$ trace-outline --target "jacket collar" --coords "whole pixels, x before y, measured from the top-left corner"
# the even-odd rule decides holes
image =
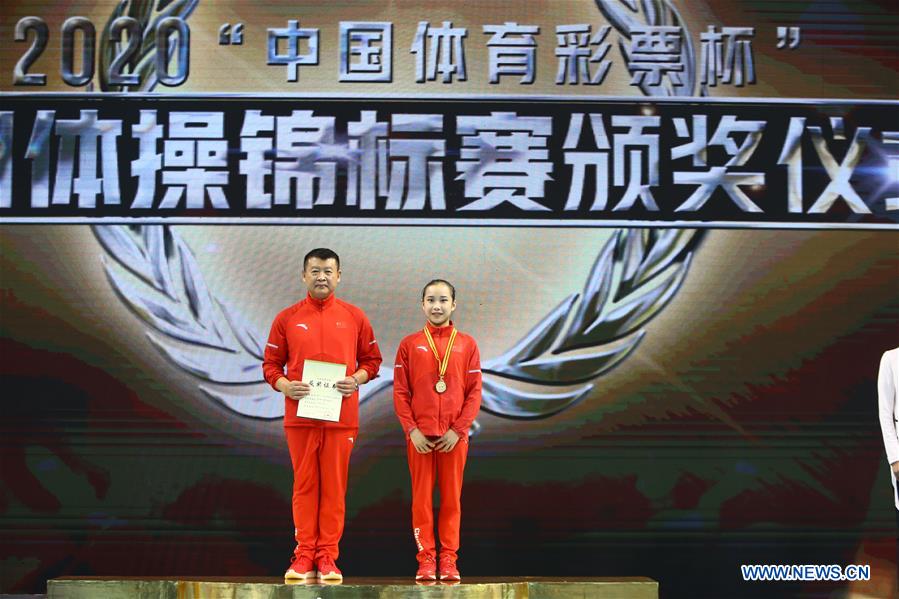
[[[334,304],[335,300],[335,294],[331,293],[328,297],[322,300],[317,299],[312,296],[308,291],[307,294],[306,301],[316,308],[321,309],[325,309],[330,307]]]
[[[431,321],[426,321],[426,327],[433,337],[442,336],[449,336],[449,335],[454,327],[454,324],[452,320],[450,320],[449,325],[444,327],[435,327],[429,322]]]

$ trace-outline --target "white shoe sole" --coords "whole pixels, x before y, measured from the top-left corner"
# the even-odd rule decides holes
[[[338,582],[343,580],[343,575],[333,572],[328,573],[319,573],[319,577],[321,580],[333,582]]]
[[[298,580],[313,580],[317,578],[317,572],[314,570],[305,573],[297,572],[291,569],[289,569],[284,576],[285,579]]]

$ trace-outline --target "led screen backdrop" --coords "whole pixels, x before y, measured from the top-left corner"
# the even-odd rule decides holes
[[[436,275],[456,283],[457,324],[479,341],[486,390],[466,470],[460,563],[467,576],[534,575],[651,576],[665,597],[891,596],[897,590],[895,509],[877,416],[876,377],[881,353],[899,345],[899,238],[896,233],[897,47],[895,6],[888,2],[491,2],[435,4],[422,2],[201,2],[137,3],[6,3],[0,10],[2,168],[0,172],[0,367],[3,379],[0,466],[0,592],[43,592],[48,578],[63,575],[279,575],[291,553],[290,468],[280,419],[284,401],[261,381],[260,349],[275,313],[303,296],[301,258],[311,247],[331,247],[342,256],[341,297],[366,309],[384,355],[382,376],[364,388],[361,429],[352,458],[341,566],[348,575],[408,575],[415,563],[404,440],[392,410],[391,363],[400,339],[421,325],[419,289]],[[172,41],[163,71],[149,58],[132,86],[109,82],[115,52],[105,28],[117,16],[135,14],[152,40],[166,9],[189,28],[189,57]],[[740,564],[870,564],[871,581],[751,583],[742,580]],[[379,58],[360,71],[359,54],[341,54],[342,23],[380,27]],[[424,59],[444,22],[467,33],[445,42],[464,51],[464,78],[456,54],[449,82]],[[498,66],[491,27],[511,23],[539,29],[504,34],[534,42],[520,64]],[[741,80],[702,67],[714,48],[710,25],[744,52]],[[503,170],[482,152],[485,133],[460,117],[493,117],[504,111],[493,148],[517,166]],[[45,75],[45,85],[16,85],[16,68],[40,34],[47,27],[47,45],[20,75]],[[77,15],[95,28],[95,71],[87,78],[83,22],[62,26]],[[223,132],[177,135],[202,123],[215,129],[215,111],[223,113]],[[656,127],[634,130],[616,117],[659,118]],[[363,111],[386,129],[367,139]],[[76,41],[73,62],[60,47],[65,34]],[[17,42],[16,25],[31,16],[24,38]],[[702,175],[717,182],[704,197]],[[215,204],[218,187],[230,210]],[[510,140],[525,131],[526,148]]]

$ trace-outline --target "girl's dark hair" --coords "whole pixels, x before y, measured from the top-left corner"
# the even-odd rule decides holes
[[[433,285],[438,284],[445,284],[451,291],[451,297],[454,302],[455,300],[456,292],[454,286],[450,283],[444,279],[434,279],[430,281],[423,287],[421,297],[422,295],[422,301],[424,301],[427,288]]]

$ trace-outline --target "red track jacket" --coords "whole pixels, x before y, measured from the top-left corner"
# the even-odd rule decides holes
[[[281,311],[274,320],[265,350],[263,366],[264,377],[273,388],[280,377],[285,376],[290,380],[302,380],[304,360],[308,359],[347,364],[347,377],[361,368],[368,372],[369,381],[377,377],[382,358],[368,318],[358,307],[336,298],[333,294],[324,300],[318,300],[308,295],[305,299]],[[358,428],[358,392],[343,399],[340,422],[332,422],[296,417],[298,401],[285,397],[285,426],[302,426],[340,428]]]
[[[419,331],[403,338],[397,352],[394,374],[394,407],[406,436],[417,427],[425,436],[441,436],[451,427],[461,437],[465,437],[480,408],[482,386],[479,353],[476,341],[470,336],[458,331],[445,377],[447,389],[444,393],[437,393],[434,387],[438,380],[438,365],[423,331]],[[438,328],[426,323],[441,357],[445,355],[446,348],[453,325]]]

